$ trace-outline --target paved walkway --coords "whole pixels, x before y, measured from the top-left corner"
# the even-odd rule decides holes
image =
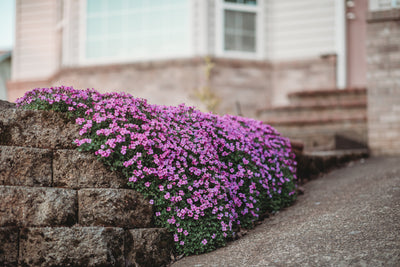
[[[186,257],[171,266],[175,267],[184,266],[294,266],[400,266],[400,158],[372,158],[362,160],[310,182],[305,185],[305,194],[299,197],[297,202],[292,206],[265,221],[241,239],[231,243],[227,246],[210,253],[197,256]]]

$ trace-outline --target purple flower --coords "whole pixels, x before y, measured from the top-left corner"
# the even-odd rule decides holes
[[[203,113],[193,108],[183,105],[172,107],[151,105],[142,99],[135,98],[128,94],[120,93],[101,94],[92,89],[82,90],[62,86],[53,88],[38,88],[26,93],[24,97],[17,100],[17,105],[30,107],[38,101],[46,101],[50,107],[65,107],[75,116],[81,137],[73,142],[84,150],[91,150],[100,158],[111,166],[116,166],[129,180],[130,184],[150,197],[150,204],[157,203],[155,215],[162,225],[170,227],[174,232],[174,238],[181,246],[196,247],[192,240],[180,241],[178,233],[186,236],[190,233],[183,228],[190,229],[192,235],[200,236],[201,244],[206,245],[211,233],[190,226],[197,220],[200,225],[206,217],[219,230],[211,235],[211,239],[232,234],[232,225],[250,223],[259,217],[261,210],[255,207],[264,205],[260,202],[264,197],[275,198],[279,193],[281,198],[293,198],[295,194],[296,164],[288,139],[283,137],[272,127],[255,120],[227,115],[222,117],[209,113]],[[161,210],[165,216],[161,217]]]

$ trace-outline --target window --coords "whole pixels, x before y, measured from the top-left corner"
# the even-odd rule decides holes
[[[190,0],[87,0],[86,5],[86,25],[84,55],[85,60],[101,60],[109,61],[145,59],[182,56],[189,55],[190,51]]]
[[[217,36],[217,46],[219,46],[219,50],[222,55],[245,57],[253,58],[260,55],[260,42],[262,37],[260,28],[261,6],[261,1],[251,0],[221,0],[219,8],[221,16],[217,20],[221,23],[219,36]]]
[[[227,51],[235,51],[256,52],[256,27],[255,29],[256,21],[256,16],[254,13],[237,11],[225,10],[224,13],[224,49]]]

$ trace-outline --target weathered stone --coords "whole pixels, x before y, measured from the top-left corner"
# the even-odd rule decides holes
[[[0,205],[0,226],[51,226],[72,225],[76,223],[77,203],[77,195],[75,190],[54,188],[32,187],[34,188],[15,186],[0,186],[0,194],[1,198]]]
[[[15,108],[16,106],[16,104],[15,103],[7,102],[9,101],[0,100],[0,109],[6,109]]]
[[[18,236],[19,232],[18,228],[14,227],[1,227],[0,230],[0,266],[17,266],[18,260]]]
[[[94,155],[87,153],[79,152],[75,150],[59,150],[54,153],[53,170],[53,174],[54,186],[60,187],[77,188],[95,188],[99,187],[116,188],[127,187],[127,180],[119,176],[114,172],[107,170],[103,163],[99,162]]]
[[[82,189],[78,191],[79,219],[79,224],[85,226],[110,226],[132,228],[142,228],[151,227],[153,214],[152,207],[146,199],[139,193],[133,190],[125,189]]]
[[[0,185],[13,185],[36,186],[51,186],[52,166],[51,168],[52,160],[52,153],[50,150],[33,148],[0,146]]]
[[[5,109],[0,112],[0,145],[6,145],[45,148],[74,148],[72,141],[79,137],[79,127],[66,118],[65,114],[51,111],[39,111],[16,109]]]
[[[172,235],[166,229],[158,228],[153,228],[149,229],[135,229],[126,231],[125,246],[125,254],[126,266],[164,266],[169,263],[173,247],[173,242]]]
[[[120,228],[88,227],[57,227],[51,228],[48,227],[44,228],[26,228],[21,231],[20,240],[20,262],[22,266],[124,266],[123,250],[124,242],[124,230]]]

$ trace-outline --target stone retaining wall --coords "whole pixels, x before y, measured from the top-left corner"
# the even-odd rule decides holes
[[[126,180],[116,173],[108,171],[92,154],[81,153],[73,149],[72,140],[77,137],[78,130],[75,125],[60,114],[47,111],[29,111],[10,109],[0,109],[0,266],[162,266],[170,261],[172,242],[171,235],[164,229],[154,228],[152,205],[139,193],[126,187]]]

